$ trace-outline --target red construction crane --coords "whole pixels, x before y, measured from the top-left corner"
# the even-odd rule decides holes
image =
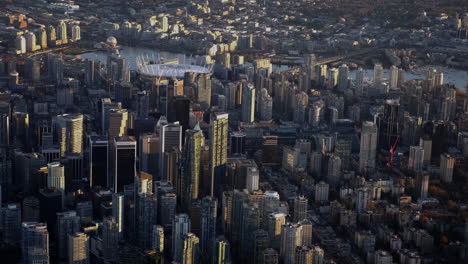
[[[387,165],[388,167],[392,167],[392,166],[394,155],[399,139],[400,136],[398,136],[395,141],[394,145],[391,147],[389,151],[390,153],[389,162],[388,160]]]

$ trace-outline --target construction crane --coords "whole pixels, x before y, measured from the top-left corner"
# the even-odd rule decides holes
[[[393,161],[396,148],[397,144],[398,144],[399,138],[401,136],[398,136],[395,141],[394,145],[391,147],[389,151],[390,153],[389,161],[387,162],[387,166],[389,167],[393,167],[392,166]]]

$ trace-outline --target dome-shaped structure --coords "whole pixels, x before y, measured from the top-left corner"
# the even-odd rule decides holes
[[[109,45],[113,47],[117,46],[117,39],[115,37],[111,36],[109,37],[108,37],[106,41]]]

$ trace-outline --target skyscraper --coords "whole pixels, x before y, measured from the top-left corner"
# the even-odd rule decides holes
[[[253,84],[251,83],[244,82],[242,86],[242,121],[248,123],[252,123],[255,119],[255,106],[256,90]]]
[[[419,171],[423,169],[424,152],[424,148],[420,146],[410,146],[410,149],[408,163],[408,168],[417,171]]]
[[[172,255],[174,261],[182,262],[183,258],[184,250],[184,236],[190,232],[190,220],[188,214],[179,214],[175,216],[173,221],[172,236]]]
[[[191,233],[187,233],[187,234],[183,236],[183,253],[181,263],[184,264],[200,264],[200,246],[199,239],[195,234]],[[206,263],[208,262],[203,262]]]
[[[20,242],[21,236],[21,209],[18,205],[14,204],[9,204],[4,207],[0,207],[0,230],[2,230],[2,242],[9,244],[16,244]]]
[[[112,196],[112,217],[114,220],[116,224],[116,232],[118,233],[119,237],[118,239],[122,241],[124,233],[125,213],[125,198],[124,193],[113,193]]]
[[[295,259],[296,247],[301,246],[302,242],[301,235],[301,229],[300,225],[288,223],[282,226],[281,240],[280,253],[282,257],[285,264],[295,264]]]
[[[208,196],[202,199],[201,204],[201,240],[200,247],[203,258],[204,263],[212,263],[213,252],[216,235],[216,230],[217,208],[217,200]]]
[[[378,143],[381,148],[388,150],[392,147],[397,143],[397,138],[399,137],[401,130],[401,125],[399,121],[399,113],[400,105],[399,100],[386,100],[384,107],[384,112],[383,116],[379,118],[378,122],[379,130],[379,139]]]
[[[208,73],[204,74],[198,74],[196,84],[197,90],[196,88],[198,103],[200,104],[201,110],[208,110],[211,105],[211,80],[210,75],[211,74]]]
[[[108,117],[108,128],[107,132],[108,136],[111,141],[116,137],[121,137],[127,135],[127,131],[129,119],[129,114],[127,110],[125,109],[109,109],[107,113]]]
[[[378,131],[377,127],[375,123],[369,121],[365,121],[362,126],[361,135],[360,149],[359,160],[359,168],[362,173],[369,169],[375,169],[375,162],[377,145],[378,135]]]
[[[398,68],[394,65],[393,64],[390,68],[389,85],[391,90],[397,88],[398,84],[398,78],[399,72]]]
[[[240,131],[234,131],[230,133],[230,154],[245,154],[245,144],[246,134]]]
[[[365,96],[366,94],[364,91],[364,70],[361,68],[359,68],[356,73],[356,95],[359,96]]]
[[[382,64],[375,64],[374,67],[373,84],[374,88],[380,88],[382,82],[383,76],[383,69]]]
[[[429,179],[429,175],[425,173],[419,172],[416,177],[416,190],[417,194],[421,199],[425,199],[428,197]]]
[[[158,175],[159,161],[160,149],[161,151],[160,142],[160,137],[155,134],[145,134],[140,136],[140,153],[139,157],[140,161],[140,171],[146,172],[153,175],[153,176]]]
[[[88,137],[89,143],[89,180],[91,187],[99,186],[104,187],[109,187],[110,185],[111,179],[108,178],[109,164],[109,160],[108,156],[109,150],[109,142],[105,136],[92,135]]]
[[[65,169],[63,165],[58,162],[53,162],[48,164],[48,168],[47,185],[48,188],[55,188],[60,191],[63,192],[65,191]]]
[[[267,229],[269,234],[269,238],[271,242],[271,247],[279,250],[280,246],[282,227],[286,222],[286,214],[282,213],[276,213],[276,212],[268,215],[268,219],[265,220],[269,223],[267,223]]]
[[[49,236],[46,225],[42,223],[32,222],[22,222],[22,237],[21,248],[23,263],[32,264],[38,263],[49,264]]]
[[[181,152],[182,148],[182,126],[177,122],[173,123],[169,123],[161,126],[160,131],[160,163],[158,179],[163,180],[168,180],[168,171],[171,169],[166,166],[167,162],[168,154],[174,150]]]
[[[300,221],[304,219],[307,219],[308,203],[308,199],[303,196],[297,196],[294,198],[293,207],[293,221],[296,222]]]
[[[137,241],[141,248],[146,249],[151,249],[152,243],[152,230],[155,225],[156,227],[157,219],[157,200],[155,195],[151,193],[138,193],[137,214],[137,224],[138,228]]]
[[[303,247],[298,247],[296,248],[295,257],[295,263],[298,264],[312,264],[313,262],[313,249],[310,248],[306,246],[301,246]]]
[[[455,162],[455,158],[450,155],[447,153],[442,153],[440,157],[440,178],[442,182],[447,183],[451,183],[452,181],[453,174]]]
[[[77,233],[73,234],[68,235],[68,263],[73,264],[86,264],[90,263],[89,246],[89,236],[84,233]]]
[[[322,181],[321,181],[315,185],[315,201],[318,202],[328,201],[329,191],[329,184],[326,183]]]
[[[133,137],[124,136],[126,137],[116,137],[114,140],[114,156],[113,154],[114,162],[114,175],[113,180],[114,192],[120,192],[124,191],[124,186],[133,183],[136,171],[136,141]]]
[[[214,196],[215,181],[217,183],[216,177],[221,177],[222,173],[224,172],[224,168],[227,161],[228,137],[229,124],[228,123],[228,113],[214,113],[211,118],[210,131],[210,180],[208,188],[210,196]]]
[[[349,67],[345,64],[344,64],[340,66],[338,70],[338,90],[341,91],[345,91],[348,87],[348,81]]]
[[[262,263],[265,264],[278,264],[279,262],[278,258],[278,254],[276,250],[272,248],[266,248],[262,253]]]
[[[68,43],[67,34],[67,27],[66,23],[62,20],[63,21],[60,21],[57,27],[57,34],[61,41],[61,44],[65,44]]]
[[[65,259],[69,257],[67,255],[68,253],[68,244],[69,240],[68,236],[74,234],[79,231],[80,227],[80,218],[75,211],[67,211],[65,212],[57,213],[57,238],[58,254],[61,259]]]
[[[182,201],[187,208],[190,204],[190,201],[198,199],[199,191],[200,178],[201,166],[201,148],[203,144],[204,138],[202,132],[197,125],[197,128],[192,130],[188,130],[185,132],[186,136],[185,137],[186,139],[183,151],[183,155],[182,159],[183,165],[183,174],[181,178],[181,190],[180,194]]]
[[[245,179],[245,187],[249,192],[253,192],[257,190],[259,190],[259,170],[255,163],[253,164],[256,166],[249,166],[246,168]]]
[[[83,154],[83,114],[64,114],[57,116],[56,120],[58,137],[59,137],[61,157],[65,156],[69,154]]]
[[[369,189],[364,187],[357,190],[356,191],[356,210],[359,214],[360,213],[366,210],[367,210],[368,205],[369,201],[371,198],[371,194]]]
[[[253,248],[253,253],[252,257],[253,263],[261,263],[263,255],[262,256],[263,251],[269,247],[270,242],[268,232],[262,229],[258,229],[253,232],[252,236]]]
[[[103,258],[107,261],[113,261],[117,258],[116,253],[118,249],[119,238],[118,225],[113,217],[107,217],[103,219],[102,228],[102,244]]]
[[[164,253],[164,242],[165,244],[164,237],[164,229],[162,226],[158,225],[153,225],[152,230],[152,249],[158,252],[163,253]]]
[[[230,245],[228,239],[227,241],[223,236],[217,238],[215,242],[215,246],[213,258],[213,264],[225,264],[230,263]]]

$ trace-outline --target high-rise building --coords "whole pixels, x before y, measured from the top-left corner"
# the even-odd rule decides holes
[[[158,215],[159,219],[159,223],[165,227],[163,228],[170,228],[172,225],[176,210],[177,201],[177,197],[175,193],[171,192],[168,192],[163,194],[159,196],[158,197],[159,214]]]
[[[297,196],[294,198],[293,207],[293,221],[296,222],[300,221],[304,219],[307,219],[308,203],[308,199],[303,196]]]
[[[419,171],[423,169],[424,154],[424,148],[420,146],[410,146],[410,149],[408,163],[408,168],[417,171]]]
[[[152,247],[151,245],[152,250],[154,250],[161,253],[164,253],[164,246],[165,242],[164,237],[164,229],[162,226],[158,225],[153,225],[152,230],[152,237],[151,242],[152,240]]]
[[[211,105],[211,80],[210,75],[211,74],[208,73],[204,74],[198,74],[197,80],[196,82],[197,90],[197,95],[198,103],[200,104],[201,110],[208,110]]]
[[[399,121],[399,113],[400,105],[399,100],[386,100],[384,107],[384,114],[380,117],[378,121],[379,131],[379,139],[378,143],[381,148],[388,150],[394,146],[400,134],[401,130],[401,125]]]
[[[37,43],[36,35],[32,32],[28,32],[25,34],[26,42],[26,48],[27,52],[32,52],[36,51],[36,41]]]
[[[245,179],[245,187],[248,191],[252,193],[253,192],[259,190],[259,170],[254,162],[253,166],[249,166],[246,168]]]
[[[28,196],[23,199],[22,215],[23,213],[23,222],[36,222],[40,220],[40,204],[39,199],[38,199],[34,196]]]
[[[329,184],[326,183],[322,181],[321,181],[315,185],[315,201],[318,202],[328,201],[329,189]]]
[[[215,246],[213,258],[213,264],[225,264],[230,263],[230,245],[228,239],[227,241],[223,236],[217,238],[215,242]]]
[[[371,197],[370,189],[364,187],[357,190],[356,191],[356,210],[359,214],[360,213],[364,211],[367,210],[369,201],[370,201]]]
[[[119,239],[118,225],[113,217],[107,217],[103,219],[102,228],[102,244],[103,258],[107,261],[114,261],[116,258],[116,253],[118,249]]]
[[[129,114],[127,110],[125,109],[109,109],[107,113],[108,115],[108,128],[107,132],[108,136],[111,141],[116,137],[121,137],[127,135],[127,132],[129,120]]]
[[[62,192],[66,191],[65,190],[65,167],[59,162],[53,162],[48,164],[48,168],[47,185],[48,188],[54,188]]]
[[[304,64],[306,68],[306,74],[310,84],[310,80],[316,80],[317,76],[316,75],[315,69],[316,63],[316,58],[315,54],[306,54],[304,60]]]
[[[451,183],[452,181],[453,174],[455,162],[455,158],[447,153],[443,153],[440,157],[440,178],[442,182],[447,183]]]
[[[0,230],[2,230],[2,242],[8,244],[16,244],[20,242],[21,236],[21,209],[18,205],[14,204],[9,204],[4,207],[0,207]]]
[[[182,262],[184,251],[184,236],[190,232],[190,225],[191,227],[189,216],[186,214],[179,214],[174,217],[172,228],[172,253],[174,261]]]
[[[170,102],[168,102],[168,111],[167,116],[168,122],[179,122],[179,123],[182,127],[182,131],[186,131],[189,127],[190,113],[190,100],[188,97],[184,96],[175,96],[173,97],[172,97]]]
[[[429,166],[431,162],[432,152],[432,140],[433,139],[421,137],[423,138],[420,138],[419,144],[424,150],[424,154],[423,163],[425,167]]]
[[[137,240],[140,247],[144,249],[151,249],[152,245],[152,230],[155,225],[156,227],[157,219],[157,200],[155,195],[151,193],[138,193],[137,214],[137,223],[138,229]]]
[[[65,114],[57,116],[56,120],[58,137],[60,143],[60,147],[61,157],[65,156],[69,154],[83,154],[83,114]]]
[[[45,49],[48,47],[48,39],[47,32],[46,28],[42,27],[41,27],[38,32],[38,36],[40,48]]]
[[[97,78],[97,76],[95,74],[95,67],[94,60],[90,59],[85,59],[85,79],[85,83],[88,87],[92,87],[95,82],[95,78]]]
[[[202,256],[204,263],[212,263],[213,259],[212,259],[214,252],[213,253],[216,234],[217,207],[217,200],[208,196],[202,199],[201,204],[201,235],[200,248]]]
[[[140,153],[139,157],[140,161],[140,171],[146,172],[152,175],[158,175],[159,162],[160,148],[160,137],[155,134],[145,134],[140,136]]]
[[[365,96],[366,94],[364,90],[364,70],[361,68],[359,68],[356,72],[356,78],[355,76],[356,82],[356,95],[359,96]]]
[[[394,89],[398,87],[398,85],[399,69],[394,65],[393,64],[390,68],[389,84],[390,88],[390,89]]]
[[[163,180],[168,180],[168,172],[171,168],[166,167],[167,162],[168,154],[174,150],[181,152],[182,148],[182,126],[177,122],[166,124],[161,126],[160,131],[160,163],[158,179]]]
[[[134,138],[135,137],[127,136],[123,137],[116,137],[114,140],[114,153],[113,157],[114,161],[114,175],[113,180],[114,192],[120,192],[124,191],[124,186],[133,183],[136,172],[136,142]]]
[[[262,262],[260,263],[267,264],[278,264],[279,262],[278,258],[278,254],[276,250],[272,248],[266,248],[262,253]]]
[[[199,239],[195,234],[191,233],[188,233],[183,236],[183,253],[181,261],[181,264],[200,264],[200,244]]]
[[[339,184],[341,180],[342,176],[342,163],[341,158],[336,155],[330,155],[326,156],[326,165],[327,163],[326,172],[326,177],[327,183],[328,183],[333,186],[335,186]]]
[[[348,87],[348,80],[349,68],[345,63],[338,68],[338,90],[341,91],[345,91]]]
[[[295,263],[298,264],[312,264],[313,262],[313,249],[310,248],[306,246],[296,247],[295,258]]]
[[[78,25],[73,25],[72,28],[72,36],[71,40],[77,42],[75,41],[79,41],[81,38],[81,33],[80,26]]]
[[[113,193],[112,196],[112,217],[116,223],[117,232],[119,235],[119,240],[122,240],[124,234],[125,212],[125,198],[124,193]]]
[[[361,172],[365,172],[368,169],[375,169],[375,164],[377,145],[378,135],[378,131],[377,127],[375,123],[369,121],[365,121],[362,126],[361,135],[360,149],[359,160],[359,167]]]
[[[46,225],[42,223],[32,222],[22,222],[22,235],[21,250],[23,263],[32,264],[38,263],[47,264],[49,263],[49,236]]]
[[[47,38],[47,43],[49,47],[54,47],[56,44],[56,30],[54,26],[50,25],[47,28],[47,33],[48,31]]]
[[[108,177],[109,165],[109,159],[108,155],[109,151],[109,142],[105,136],[92,135],[88,137],[89,143],[89,181],[91,187],[99,186],[104,187],[109,187],[111,182]]]
[[[209,192],[210,196],[214,196],[215,182],[217,182],[216,178],[221,176],[224,171],[227,160],[228,138],[228,132],[229,128],[228,119],[228,113],[214,113],[211,118],[210,131],[209,139],[210,141],[210,179],[208,185]]]
[[[57,213],[57,238],[58,254],[61,259],[66,259],[68,252],[68,244],[69,240],[68,236],[74,234],[80,230],[80,218],[75,211],[65,211],[67,212]]]
[[[57,27],[57,35],[59,39],[60,37],[61,43],[62,44],[66,44],[68,43],[67,32],[67,27],[66,23],[62,20],[63,21],[60,21]]]
[[[381,84],[382,84],[383,76],[383,69],[382,64],[375,64],[374,67],[373,84],[374,88],[380,88]]]
[[[421,172],[417,174],[416,181],[416,190],[417,194],[421,199],[425,199],[428,197],[429,179],[429,175],[425,173],[421,173]]]
[[[286,214],[282,213],[276,213],[276,212],[268,215],[268,220],[267,218],[268,223],[267,228],[269,234],[269,238],[271,242],[271,247],[279,250],[280,246],[281,234],[283,225],[286,224]]]
[[[321,248],[317,246],[316,246],[314,247],[313,248],[313,262],[311,263],[318,264],[323,264],[325,263],[324,256],[324,250]]]
[[[186,139],[183,151],[183,174],[181,178],[181,185],[180,198],[187,208],[188,205],[189,207],[190,201],[198,199],[199,191],[200,180],[201,164],[201,148],[204,142],[203,134],[198,125],[195,129],[185,131]]]
[[[253,84],[249,82],[249,83],[245,82],[242,86],[242,117],[242,121],[246,123],[250,123],[254,122],[255,118],[255,106],[256,90]]]
[[[260,104],[259,108],[259,112],[260,120],[263,121],[267,121],[272,120],[272,116],[273,108],[272,110],[273,104],[273,99],[268,92],[269,91],[265,88],[264,87],[261,91],[259,104]]]
[[[301,225],[288,223],[282,226],[280,253],[284,263],[287,264],[295,264],[295,259],[296,247],[301,246],[302,242]]]
[[[112,109],[119,109],[123,108],[121,102],[114,102],[109,98],[102,98],[101,101],[101,130],[103,134],[108,132],[109,122],[109,111]],[[111,137],[110,140],[112,140]]]
[[[68,264],[90,264],[89,243],[89,236],[84,233],[77,233],[68,235]]]
[[[245,146],[246,134],[240,131],[234,131],[230,133],[230,154],[245,154]]]
[[[263,255],[262,256],[263,251],[269,247],[270,242],[268,232],[262,229],[258,229],[253,232],[252,236],[253,248],[253,253],[252,257],[253,263],[261,263]]]

